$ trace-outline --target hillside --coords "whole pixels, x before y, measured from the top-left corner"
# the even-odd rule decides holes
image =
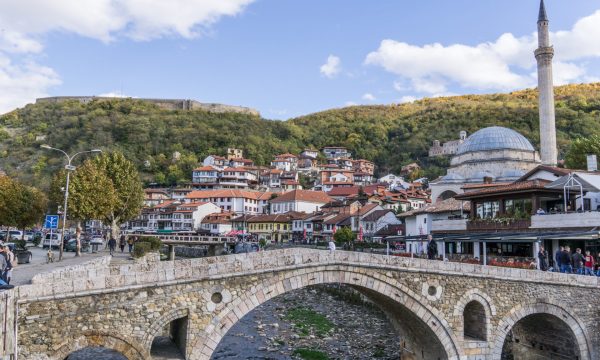
[[[43,187],[47,185],[49,177],[63,164],[64,159],[60,154],[39,149],[39,145],[44,143],[73,152],[99,147],[105,149],[119,149],[137,164],[145,181],[167,184],[189,180],[192,169],[209,153],[223,154],[227,147],[242,147],[246,157],[254,159],[257,164],[268,164],[274,154],[284,152],[298,153],[304,147],[320,148],[329,145],[346,145],[358,157],[373,160],[378,167],[378,173],[396,172],[406,163],[416,161],[427,167],[429,177],[443,172],[448,160],[430,160],[425,156],[433,139],[444,141],[457,138],[460,129],[471,133],[483,127],[494,125],[506,126],[521,132],[537,146],[539,142],[536,90],[530,89],[509,94],[475,95],[420,100],[413,103],[382,106],[356,106],[330,110],[284,121],[272,121],[248,114],[224,113],[219,114],[196,110],[186,111],[161,109],[155,105],[132,99],[120,99],[95,101],[85,104],[76,101],[31,104],[0,117],[0,169],[29,183]],[[577,137],[600,133],[600,83],[558,87],[556,96],[558,139],[561,155],[567,150],[571,140]],[[179,161],[172,161],[172,154],[177,151],[182,154]]]

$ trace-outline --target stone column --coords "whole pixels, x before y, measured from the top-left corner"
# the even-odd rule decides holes
[[[169,259],[170,261],[174,261],[175,259],[175,245],[168,245],[169,255]]]
[[[480,247],[480,243],[478,242],[474,242],[473,245],[473,253],[474,257],[479,258],[480,258],[480,252],[481,254]]]
[[[487,246],[486,242],[482,242],[483,246],[483,256],[482,254],[483,261],[483,265],[487,265]]]
[[[540,268],[540,263],[538,255],[540,248],[540,243],[539,241],[535,241],[533,244],[533,256],[536,260],[536,266],[539,271]]]

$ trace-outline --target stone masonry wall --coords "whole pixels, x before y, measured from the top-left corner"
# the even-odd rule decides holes
[[[556,316],[576,335],[582,359],[597,359],[596,351],[600,346],[597,306],[577,300],[583,298],[600,301],[600,290],[597,278],[514,269],[490,267],[338,251],[334,253],[304,249],[287,249],[275,251],[163,262],[153,256],[131,264],[115,266],[99,265],[84,277],[65,275],[44,286],[35,284],[19,287],[19,333],[28,335],[19,337],[19,354],[26,359],[63,359],[71,352],[89,345],[100,345],[118,349],[130,359],[148,359],[152,341],[170,322],[187,316],[187,359],[208,359],[222,337],[243,316],[257,306],[275,296],[304,286],[323,283],[343,283],[378,294],[402,311],[411,313],[420,324],[434,335],[449,359],[499,359],[506,336],[520,319],[534,313],[547,313]],[[484,306],[487,341],[474,341],[463,338],[464,327],[463,310],[474,299]]]

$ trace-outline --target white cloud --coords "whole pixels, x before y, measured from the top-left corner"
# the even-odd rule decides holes
[[[332,78],[339,74],[341,70],[341,59],[338,57],[334,55],[329,55],[325,64],[323,64],[320,68],[320,73],[325,76],[329,78]]]
[[[370,101],[375,101],[376,99],[376,98],[373,94],[369,93],[365,93],[362,97],[363,100]]]
[[[537,34],[520,37],[508,33],[500,36],[496,41],[483,43],[473,46],[460,44],[444,45],[437,43],[419,46],[393,40],[383,40],[377,50],[368,54],[365,60],[366,64],[379,66],[401,78],[394,83],[394,88],[399,91],[411,90],[427,94],[446,94],[449,86],[457,86],[468,89],[504,91],[533,86],[537,84],[536,64],[533,52],[537,45]],[[554,76],[557,84],[586,81],[594,78],[587,74],[587,70],[583,61],[588,58],[600,58],[600,10],[577,21],[571,30],[551,33],[551,39],[555,49]]]
[[[412,96],[406,95],[408,96],[404,96],[399,99],[399,103],[410,103],[415,101],[419,99],[418,97]]]
[[[14,109],[35,98],[47,96],[47,90],[51,87],[61,83],[59,76],[51,69],[33,62],[27,62],[20,64],[16,64],[11,62],[10,58],[0,53],[0,91],[3,95],[0,98],[0,114]]]
[[[0,43],[0,91],[3,95],[0,101],[0,112],[7,111],[33,100],[37,97],[44,96],[51,87],[60,84],[60,78],[52,69],[38,64],[33,60],[33,56],[43,52],[43,44],[44,36],[49,33],[68,33],[107,42],[123,37],[139,41],[171,36],[193,38],[201,35],[224,16],[234,16],[240,14],[253,0],[171,0],[167,1],[147,0],[64,0],[57,1],[39,0],[19,0],[17,1],[2,1]],[[105,95],[119,95],[110,93]]]

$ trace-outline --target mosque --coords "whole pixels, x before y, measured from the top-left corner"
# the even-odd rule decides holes
[[[538,153],[528,139],[521,134],[509,128],[495,126],[481,129],[468,137],[458,148],[452,159],[446,175],[430,183],[433,201],[444,200],[464,192],[466,187],[484,186],[488,184],[514,182],[526,173],[539,165],[556,166],[557,162],[557,154],[552,64],[554,50],[549,41],[548,17],[542,0],[540,6],[538,21],[538,42],[539,46],[535,53],[538,71],[539,112],[540,120],[540,152]]]

